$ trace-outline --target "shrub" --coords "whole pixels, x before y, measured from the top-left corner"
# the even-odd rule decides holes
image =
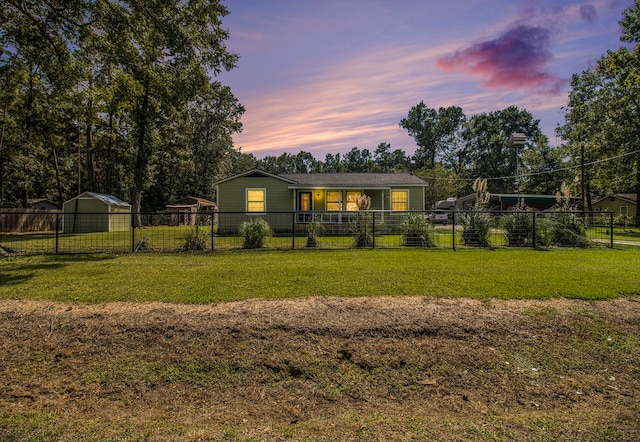
[[[262,248],[264,244],[264,239],[272,234],[272,230],[268,222],[261,218],[256,218],[242,223],[239,229],[240,236],[243,238],[243,248],[250,249]]]
[[[420,247],[430,247],[434,246],[434,238],[433,225],[425,215],[417,213],[408,213],[403,219],[400,224],[400,230],[402,234],[403,244],[407,246]]]
[[[553,222],[550,228],[549,235],[550,244],[561,246],[580,247],[585,247],[589,245],[583,218],[579,214],[576,207],[571,204],[571,191],[569,186],[563,181],[561,185],[561,189],[556,196],[557,203],[553,208]]]
[[[208,243],[209,237],[206,231],[201,229],[199,225],[196,225],[186,233],[185,238],[185,243],[182,250],[191,252],[198,251],[203,251],[208,250]]]
[[[534,232],[533,229],[533,218],[535,215],[532,209],[525,204],[524,199],[521,200],[515,207],[513,212],[503,217],[501,223],[506,232],[507,242],[508,246],[520,247],[525,246],[532,245]]]
[[[307,240],[306,247],[318,247],[320,244],[318,238],[320,234],[324,228],[318,221],[313,221],[307,224]]]
[[[476,200],[474,206],[468,211],[461,216],[461,223],[463,227],[463,232],[462,237],[465,245],[478,246],[489,246],[490,223],[490,219],[486,211],[490,195],[487,189],[487,179],[477,178],[473,185],[473,189],[476,193]]]
[[[372,214],[367,212],[358,212],[352,222],[352,230],[354,237],[354,243],[355,247],[368,247],[373,245],[372,223],[373,224]],[[369,211],[371,202],[370,197],[364,194],[357,199],[357,206],[359,211]]]

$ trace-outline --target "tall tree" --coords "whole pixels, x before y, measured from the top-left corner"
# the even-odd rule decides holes
[[[143,192],[150,187],[154,179],[154,162],[158,153],[162,148],[159,132],[162,125],[172,123],[169,117],[175,109],[183,107],[207,91],[210,82],[209,75],[218,75],[222,69],[233,69],[238,57],[228,52],[224,44],[229,34],[221,28],[221,18],[229,13],[219,1],[207,0],[193,0],[186,2],[177,2],[169,0],[153,0],[148,2],[128,1],[108,1],[98,7],[96,12],[105,29],[102,47],[112,61],[130,75],[136,84],[136,95],[132,97],[134,108],[132,120],[135,152],[132,197],[132,211],[140,212]]]
[[[558,133],[568,142],[574,153],[579,151],[582,157],[600,162],[594,172],[595,182],[604,192],[616,191],[621,192],[630,191],[640,196],[640,150],[638,146],[640,138],[640,66],[640,0],[635,0],[635,7],[625,10],[621,22],[623,29],[621,40],[634,48],[622,47],[616,51],[610,51],[598,61],[596,67],[574,76],[568,104],[565,109],[565,124],[558,129]],[[640,206],[636,213],[636,221],[640,224]],[[587,185],[591,182],[587,174]]]
[[[409,111],[408,115],[400,121],[399,125],[408,131],[409,135],[413,137],[418,147],[414,155],[414,168],[419,169],[425,166],[434,167],[438,153],[446,151],[449,144],[453,141],[454,137],[466,118],[461,108],[456,106],[446,107],[441,107],[437,110],[427,107],[422,101]]]

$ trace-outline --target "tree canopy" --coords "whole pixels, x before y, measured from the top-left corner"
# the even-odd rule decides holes
[[[1,203],[8,204],[20,200],[24,206],[30,197],[51,193],[53,187],[61,200],[85,190],[113,193],[133,202],[134,210],[158,208],[161,202],[152,198],[143,207],[142,196],[167,177],[162,173],[171,170],[177,185],[197,195],[210,196],[212,180],[229,168],[226,158],[233,149],[232,134],[241,130],[240,116],[245,111],[227,87],[213,79],[223,71],[235,68],[238,56],[227,51],[225,43],[229,33],[222,28],[222,19],[229,12],[218,0],[191,0],[183,2],[168,0],[132,1],[52,0],[47,2],[7,0],[0,13],[0,68],[2,119],[0,150]]]
[[[640,197],[640,80],[640,49],[639,16],[640,0],[635,0],[635,7],[626,10],[620,23],[623,28],[621,40],[628,44],[615,51],[609,50],[593,67],[573,76],[569,98],[565,111],[565,124],[558,128],[558,134],[568,142],[569,151],[575,163],[585,164],[583,186],[588,205],[594,196],[601,196],[608,193],[634,193]],[[640,205],[637,205],[636,220],[640,223]]]

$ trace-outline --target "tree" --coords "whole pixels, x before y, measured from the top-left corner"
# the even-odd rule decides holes
[[[209,89],[209,75],[218,75],[222,69],[232,70],[237,60],[237,56],[228,52],[224,44],[229,34],[221,28],[220,18],[228,14],[227,9],[218,1],[194,0],[187,2],[175,2],[168,0],[155,0],[151,2],[107,2],[97,5],[96,14],[104,27],[104,34],[101,40],[102,49],[113,63],[121,67],[135,81],[137,93],[132,97],[133,107],[132,119],[135,154],[133,176],[132,211],[139,214],[143,192],[152,185],[154,178],[154,162],[162,146],[159,131],[163,124],[171,124],[170,116],[175,110],[186,106]],[[141,224],[138,218],[136,225]]]
[[[566,123],[558,129],[558,133],[567,141],[575,155],[578,151],[584,160],[592,160],[601,162],[594,173],[594,182],[606,193],[613,191],[624,192],[629,190],[640,196],[640,151],[638,147],[640,139],[640,59],[640,14],[640,0],[635,0],[635,7],[625,10],[621,22],[623,29],[621,41],[635,44],[633,50],[623,47],[615,51],[610,51],[598,61],[595,67],[573,77],[572,86],[565,112]],[[636,213],[636,222],[640,223],[640,206]],[[587,175],[585,186],[591,182],[591,177]]]
[[[493,178],[491,185],[494,193],[516,193],[516,179],[519,173],[518,167],[520,162],[520,158],[526,151],[531,149],[531,144],[542,135],[539,125],[539,120],[535,120],[529,112],[512,105],[506,109],[475,115],[467,122],[463,134],[467,146],[470,171],[470,176]],[[526,144],[521,147],[509,146],[509,139],[511,134],[516,132],[523,133],[527,136]]]
[[[436,109],[428,108],[422,101],[417,105],[412,107],[407,116],[400,121],[399,125],[408,131],[409,135],[413,137],[418,147],[414,155],[414,163],[416,170],[425,166],[434,167],[438,153],[446,151],[448,146],[453,140],[456,133],[466,118],[461,108],[456,106]]]
[[[521,166],[522,175],[520,189],[521,193],[553,195],[557,190],[559,182],[570,181],[575,176],[575,172],[571,170],[567,170],[566,158],[568,157],[566,146],[556,147],[551,146],[547,137],[542,135],[532,144],[531,149],[524,152],[521,156],[522,168]]]

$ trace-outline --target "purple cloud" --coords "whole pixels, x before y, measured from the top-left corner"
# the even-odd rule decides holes
[[[598,18],[598,14],[595,7],[591,4],[586,5],[582,5],[579,9],[581,18],[585,23],[594,24]]]
[[[500,88],[512,90],[528,89],[543,94],[558,94],[567,81],[544,71],[553,56],[549,50],[550,42],[550,31],[544,28],[524,25],[518,25],[506,31],[494,39],[478,42],[467,48],[442,57],[436,62],[437,66],[444,70],[462,70],[472,75],[482,77],[483,86],[491,88]]]

